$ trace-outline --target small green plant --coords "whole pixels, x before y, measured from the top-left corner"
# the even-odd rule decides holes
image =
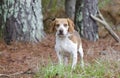
[[[75,70],[72,70],[70,65],[66,66],[60,65],[54,65],[50,63],[50,64],[44,67],[41,67],[39,72],[36,74],[34,78],[113,78],[111,77],[116,78],[120,78],[120,71],[119,73],[120,67],[120,63],[116,62],[111,62],[100,60],[95,60],[95,62],[91,64],[92,63],[86,63],[85,67],[83,68],[81,68],[81,66],[79,64],[77,65]]]
[[[99,0],[98,7],[101,8],[105,6],[106,5],[112,1],[110,0]]]
[[[58,75],[60,75],[61,78],[63,75],[62,71],[63,73],[64,71],[63,72],[64,68],[64,67],[60,65],[52,66],[54,65],[48,67],[44,69],[43,68],[43,72],[45,72],[44,77],[47,78],[52,78]]]
[[[71,70],[70,66],[65,67],[64,65],[52,65],[54,64],[50,65],[52,64],[49,65],[45,67],[41,68],[40,72],[37,73],[35,77],[36,78],[56,78],[56,77],[60,78],[64,78],[66,75],[67,78],[71,78],[69,77]]]

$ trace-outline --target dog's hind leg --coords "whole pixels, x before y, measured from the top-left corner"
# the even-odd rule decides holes
[[[84,55],[82,45],[80,45],[78,50],[80,54],[81,59],[80,57],[81,62],[81,66],[84,67],[84,60],[83,59]]]
[[[72,60],[73,58],[72,63],[72,69],[75,69],[75,67],[77,63],[77,51],[74,51],[73,55],[72,53]]]

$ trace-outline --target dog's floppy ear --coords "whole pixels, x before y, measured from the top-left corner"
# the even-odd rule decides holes
[[[67,19],[69,27],[68,32],[73,33],[74,31],[74,24],[72,20],[68,18]]]
[[[50,32],[54,32],[55,30],[56,18],[54,18],[50,24],[50,28],[51,26],[50,31]]]

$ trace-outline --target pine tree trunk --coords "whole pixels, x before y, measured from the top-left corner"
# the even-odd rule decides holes
[[[98,1],[96,0],[77,0],[76,3],[76,10],[75,23],[77,27],[77,28],[79,31],[82,37],[86,38],[87,39],[92,41],[96,41],[98,38],[98,27],[96,21],[93,20],[90,16],[90,14],[92,14],[96,16],[97,12],[97,5]]]
[[[74,20],[75,14],[75,8],[76,0],[65,0],[65,11],[67,16],[73,20]]]
[[[44,37],[43,24],[42,19],[43,21],[42,12],[41,0],[3,0],[2,3],[2,5],[0,5],[2,10],[2,16],[3,14],[2,21],[3,19],[2,24],[3,29],[4,27],[4,38],[5,42],[10,43],[8,42],[15,41],[20,41],[31,42],[35,42],[42,41],[40,40]]]

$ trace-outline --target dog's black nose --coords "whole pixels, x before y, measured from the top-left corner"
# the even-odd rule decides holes
[[[59,34],[62,35],[63,35],[63,30],[59,30]]]

